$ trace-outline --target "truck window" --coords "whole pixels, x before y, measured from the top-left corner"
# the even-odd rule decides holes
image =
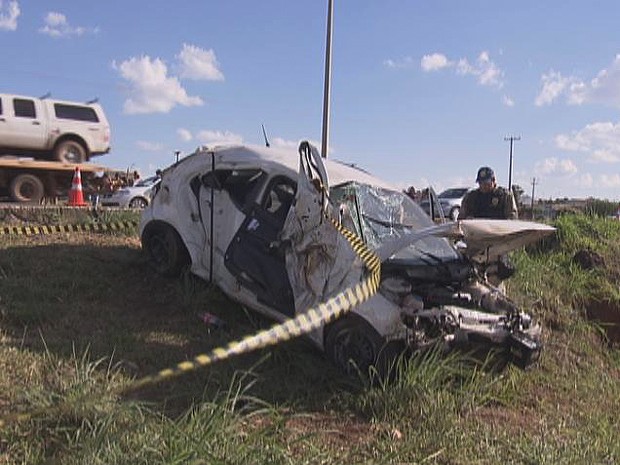
[[[54,103],[55,116],[60,119],[66,119],[90,122],[99,122],[99,119],[94,109],[90,107],[86,107],[66,104]]]
[[[16,117],[31,118],[36,118],[36,114],[34,102],[33,100],[19,99],[15,98],[17,99],[13,99],[14,109],[15,115]]]

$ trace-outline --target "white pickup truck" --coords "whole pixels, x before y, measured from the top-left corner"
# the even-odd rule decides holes
[[[54,160],[66,163],[82,163],[89,160],[91,156],[107,153],[110,149],[110,127],[101,106],[95,102],[83,103],[31,97],[9,94],[0,94],[0,155],[12,155]]]

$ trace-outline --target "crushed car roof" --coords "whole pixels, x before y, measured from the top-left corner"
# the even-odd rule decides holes
[[[245,165],[254,166],[263,166],[267,169],[271,166],[281,166],[289,169],[291,177],[296,178],[299,171],[299,156],[296,148],[282,147],[267,147],[255,145],[230,145],[226,146],[202,146],[193,154],[180,160],[179,164],[184,162],[193,157],[198,156],[202,153],[207,154],[213,153],[218,157],[223,157],[228,164],[238,162],[240,167]],[[325,159],[324,163],[328,172],[330,186],[336,186],[351,181],[372,185],[394,191],[401,191],[398,187],[372,175],[353,165],[330,159]]]

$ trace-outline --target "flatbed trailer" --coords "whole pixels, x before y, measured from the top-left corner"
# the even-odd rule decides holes
[[[87,193],[96,191],[97,179],[101,179],[99,174],[119,172],[110,168],[89,163],[78,164],[13,157],[0,157],[0,190],[6,191],[11,199],[16,202],[40,204],[46,198],[53,199],[66,197],[70,190],[76,167],[80,169],[83,190]]]

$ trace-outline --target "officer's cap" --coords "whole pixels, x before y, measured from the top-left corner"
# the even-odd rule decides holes
[[[488,182],[494,180],[495,176],[494,171],[489,167],[481,167],[478,171],[476,181],[478,183],[484,182]]]

